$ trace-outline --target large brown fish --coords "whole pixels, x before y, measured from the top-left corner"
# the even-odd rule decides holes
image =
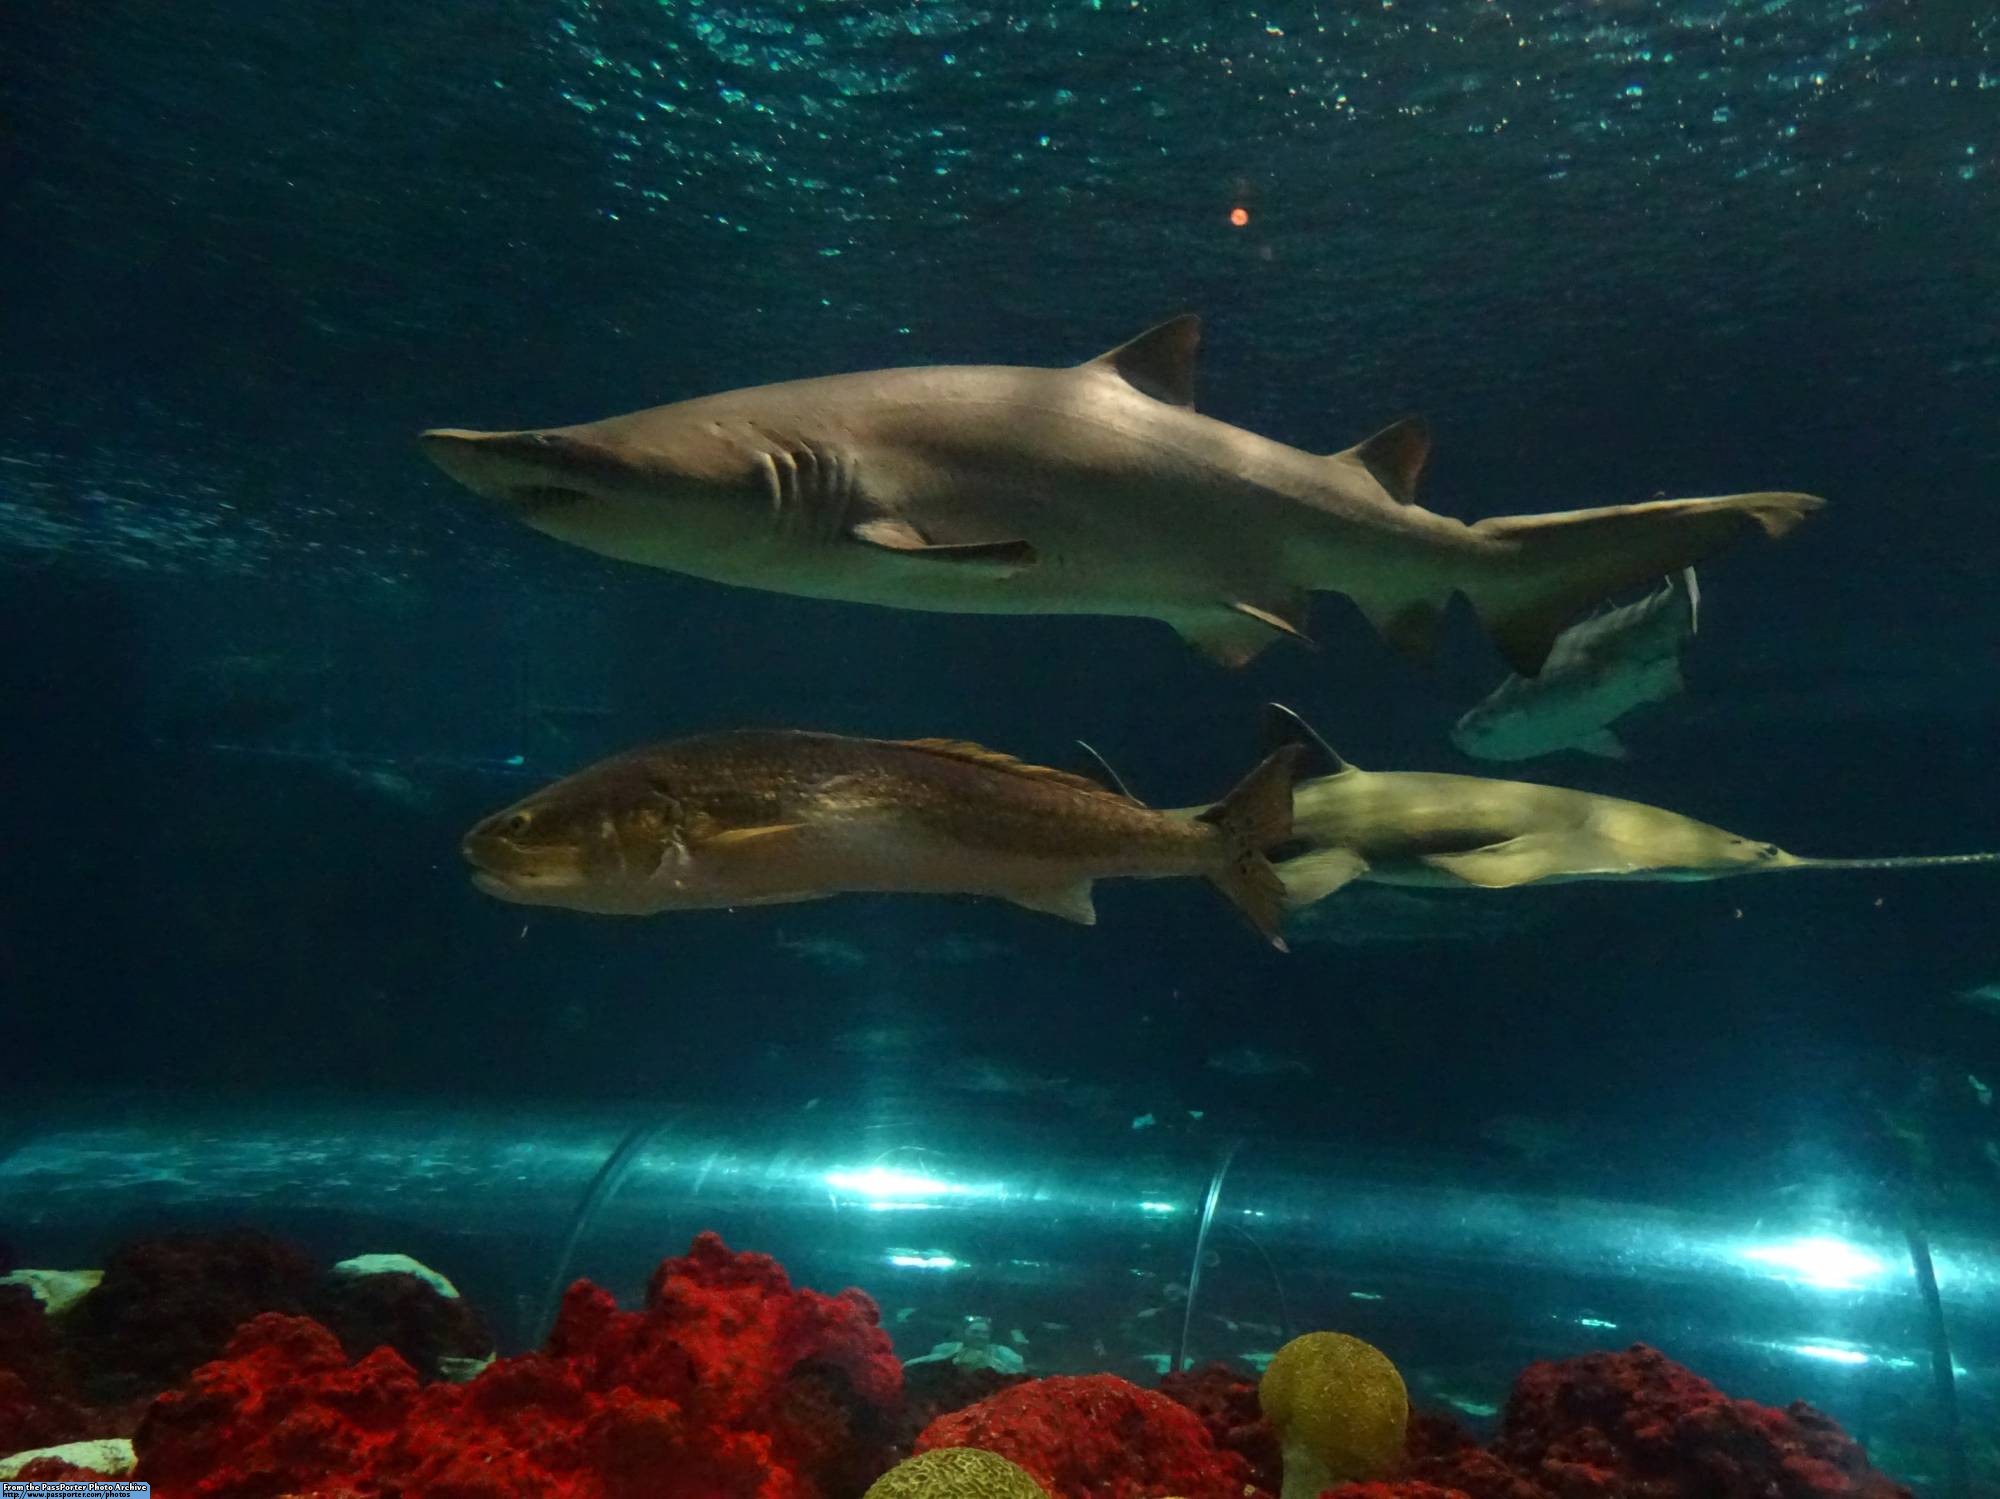
[[[451,476],[545,534],[609,556],[737,585],[812,597],[948,612],[1123,615],[1163,619],[1212,658],[1238,666],[1282,636],[1304,637],[1311,593],[1343,593],[1405,654],[1424,656],[1453,593],[1465,595],[1512,668],[1533,676],[1567,621],[1604,598],[1703,560],[1751,529],[1782,537],[1823,502],[1806,493],[1758,492],[1459,522],[1414,503],[1430,444],[1421,422],[1405,420],[1338,454],[1304,452],[1193,411],[1198,319],[1185,315],[1074,368],[931,366],[861,372],[732,391],[578,425],[503,432],[439,429],[421,435],[426,453]]]
[[[1091,882],[1112,877],[1204,876],[1220,890],[1279,948],[1284,889],[1261,851],[1290,836],[1294,746],[1274,750],[1224,801],[1191,816],[1158,811],[1079,776],[1023,762],[977,745],[947,740],[885,741],[797,731],[716,733],[621,754],[561,780],[479,823],[462,843],[478,888],[506,900],[604,913],[635,914],[810,900],[850,891],[991,895],[1087,925],[1095,922]]]

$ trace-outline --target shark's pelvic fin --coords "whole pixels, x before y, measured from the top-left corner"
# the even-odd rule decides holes
[[[1291,599],[1258,604],[1239,600],[1230,602],[1227,607],[1239,614],[1288,636],[1313,649],[1319,648],[1305,630],[1308,599],[1302,595]]]
[[[1087,363],[1092,366],[1109,368],[1137,389],[1164,403],[1191,409],[1195,406],[1194,390],[1195,370],[1201,335],[1200,318],[1194,314],[1183,314],[1160,324]]]
[[[1410,416],[1390,425],[1351,448],[1332,456],[1336,458],[1351,459],[1367,469],[1384,491],[1400,504],[1414,504],[1418,485],[1429,456],[1431,441],[1427,425],[1420,416]]]
[[[1340,890],[1347,884],[1366,875],[1370,866],[1362,855],[1350,849],[1330,848],[1314,850],[1277,865],[1278,874],[1285,887],[1288,909],[1297,910],[1310,905]]]
[[[1574,747],[1583,752],[1603,758],[1621,760],[1629,758],[1629,750],[1622,740],[1609,728],[1603,728],[1574,742]]]
[[[890,518],[879,518],[858,523],[848,532],[852,539],[868,546],[917,559],[951,564],[989,567],[1011,572],[1034,563],[1036,557],[1031,543],[1018,539],[988,542],[936,545],[931,543],[908,521]]]
[[[1212,609],[1169,616],[1169,621],[1185,641],[1217,664],[1232,669],[1243,667],[1281,636],[1282,632],[1267,621],[1238,612],[1233,608],[1219,605]]]
[[[1076,884],[1007,891],[1006,898],[1025,908],[1059,917],[1080,925],[1093,926],[1097,920],[1090,881],[1084,881]]]

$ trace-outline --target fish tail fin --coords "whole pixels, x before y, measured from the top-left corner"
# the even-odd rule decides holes
[[[1206,875],[1212,884],[1228,898],[1275,948],[1287,950],[1280,931],[1286,910],[1285,887],[1264,852],[1290,839],[1292,832],[1292,790],[1295,762],[1304,750],[1298,745],[1288,745],[1273,751],[1221,801],[1200,814],[1198,819],[1218,827],[1223,847],[1223,860]]]
[[[1685,569],[1731,544],[1749,523],[1774,539],[1785,536],[1825,503],[1819,497],[1795,492],[1758,492],[1710,498],[1672,499],[1543,515],[1495,517],[1473,525],[1473,535],[1502,549],[1503,557],[1462,586],[1487,632],[1511,667],[1523,676],[1536,676],[1561,630],[1584,609],[1616,593]]]

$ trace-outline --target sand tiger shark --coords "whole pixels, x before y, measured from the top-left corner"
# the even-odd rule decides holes
[[[1239,666],[1279,637],[1305,638],[1309,594],[1345,594],[1393,645],[1421,658],[1451,595],[1464,594],[1512,668],[1533,675],[1565,623],[1589,605],[1708,557],[1750,526],[1781,537],[1823,502],[1805,493],[1760,492],[1458,522],[1414,503],[1430,444],[1422,422],[1408,418],[1337,454],[1310,454],[1195,412],[1193,395],[1200,320],[1187,314],[1075,367],[922,366],[837,375],[726,392],[579,425],[499,432],[439,429],[421,434],[426,453],[450,475],[544,533],[605,555],[736,585],[820,598],[948,612],[1127,615],[1163,619],[1213,659]]]
[[[1905,869],[2000,864],[2000,852],[1851,858],[1807,858],[1652,805],[1554,786],[1449,774],[1362,771],[1345,761],[1291,711],[1273,703],[1266,719],[1266,742],[1305,744],[1318,755],[1300,764],[1318,772],[1294,786],[1293,844],[1274,852],[1292,910],[1310,905],[1358,879],[1402,886],[1494,889],[1561,882],[1622,880],[1701,881],[1781,871]]]

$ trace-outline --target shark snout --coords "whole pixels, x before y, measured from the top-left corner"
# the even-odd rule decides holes
[[[589,497],[589,474],[604,466],[605,455],[594,446],[560,432],[537,431],[485,432],[463,429],[433,429],[420,434],[419,441],[427,457],[452,478],[479,494],[528,513]]]

